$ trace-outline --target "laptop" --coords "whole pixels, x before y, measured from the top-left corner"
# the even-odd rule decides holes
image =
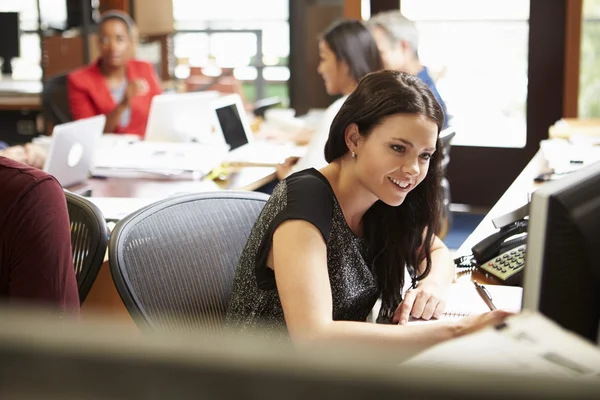
[[[282,163],[287,157],[296,156],[301,157],[307,149],[291,144],[283,144],[254,139],[246,113],[239,95],[235,94],[229,94],[212,101],[213,118],[215,131],[229,147],[229,152],[225,160],[231,164],[273,166]]]
[[[210,109],[210,101],[219,97],[218,91],[204,91],[202,92],[170,93],[154,96],[151,103],[145,135],[145,141],[162,142],[197,142],[201,143],[210,140],[212,128]]]
[[[63,187],[68,187],[79,183],[84,182],[88,179],[89,172],[93,164],[94,150],[97,146],[102,136],[106,118],[104,115],[100,115],[92,117],[57,125],[53,129],[52,139],[44,167],[44,171],[55,177]]]

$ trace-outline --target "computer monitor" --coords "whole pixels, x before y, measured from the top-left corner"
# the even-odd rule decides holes
[[[395,360],[398,349],[371,348],[341,347],[336,350],[317,346],[296,351],[280,343],[258,338],[179,334],[174,331],[168,335],[141,333],[108,317],[99,320],[89,314],[79,322],[70,321],[66,316],[61,320],[45,314],[29,313],[11,309],[0,309],[0,393],[1,399],[163,399],[283,399],[337,398],[348,400],[371,398],[444,399],[482,399],[490,400],[511,399],[598,399],[600,383],[597,379],[527,373],[523,373],[516,364],[514,373],[483,368],[478,370],[444,366],[399,365]]]
[[[11,66],[12,59],[20,56],[20,41],[19,18],[19,12],[0,12],[0,37],[2,38],[0,41],[0,57],[2,60],[2,75],[12,75],[12,64]]]
[[[212,103],[217,122],[215,128],[222,136],[224,140],[229,146],[230,150],[234,150],[251,142],[253,138],[252,133],[241,98],[236,94],[229,94],[220,98]]]
[[[547,183],[534,192],[530,206],[530,219],[528,229],[526,263],[524,273],[524,285],[523,308],[539,311],[565,328],[599,344],[600,298],[600,258],[596,252],[600,247],[600,162],[583,168],[560,180]]]
[[[145,141],[166,142],[189,142],[210,143],[214,138],[212,132],[213,128],[211,102],[219,97],[219,92],[213,91],[206,91],[202,92],[168,93],[154,96],[151,103],[145,135]]]

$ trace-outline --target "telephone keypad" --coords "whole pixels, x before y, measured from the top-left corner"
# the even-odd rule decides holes
[[[483,264],[480,268],[502,281],[505,281],[523,269],[525,262],[525,253],[526,245],[524,244],[499,255],[490,261]]]

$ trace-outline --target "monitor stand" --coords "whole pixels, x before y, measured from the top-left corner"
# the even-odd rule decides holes
[[[12,75],[13,71],[11,63],[11,62],[10,58],[9,60],[4,60],[2,64],[1,71],[2,75]]]

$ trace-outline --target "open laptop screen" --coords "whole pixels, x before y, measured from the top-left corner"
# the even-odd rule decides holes
[[[232,104],[224,107],[218,108],[216,110],[217,117],[226,142],[230,147],[230,151],[242,146],[248,143],[248,139],[242,122],[236,104]]]

